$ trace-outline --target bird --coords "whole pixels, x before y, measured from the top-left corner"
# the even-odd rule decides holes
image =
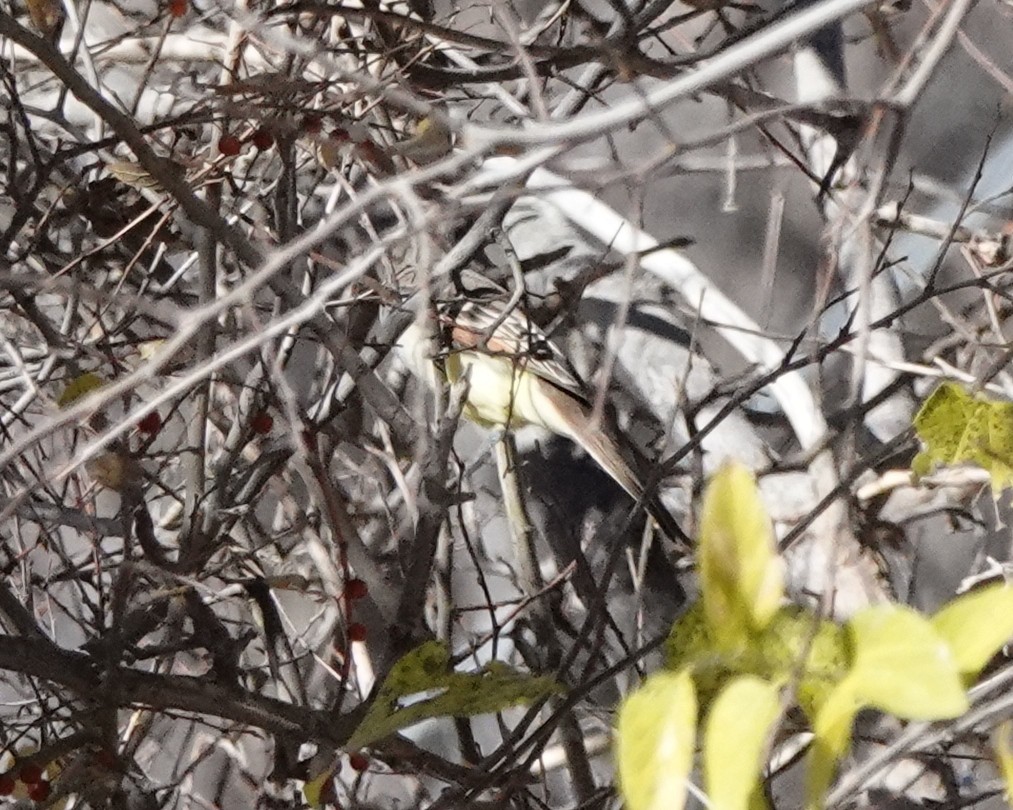
[[[512,431],[534,425],[575,442],[652,517],[664,535],[686,549],[691,544],[688,536],[636,469],[632,448],[622,440],[617,430],[595,412],[591,392],[560,349],[513,300],[505,300],[504,292],[486,288],[443,302],[434,302],[427,320],[415,320],[402,335],[398,344],[411,369],[432,386],[438,382],[434,372],[439,372],[451,384],[467,379],[467,391],[461,413],[483,428]]]

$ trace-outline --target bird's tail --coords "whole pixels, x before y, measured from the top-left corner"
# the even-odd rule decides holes
[[[610,475],[638,504],[642,504],[662,532],[672,541],[689,549],[691,545],[691,540],[662,501],[653,487],[647,492],[642,478],[628,461],[619,442],[603,424],[592,424],[590,416],[585,416],[582,424],[574,424],[572,418],[568,436],[584,449],[606,473]]]

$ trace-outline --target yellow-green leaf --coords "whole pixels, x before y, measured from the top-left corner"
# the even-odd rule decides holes
[[[811,718],[825,696],[846,674],[851,660],[849,638],[843,627],[795,606],[786,605],[778,610],[766,628],[732,652],[717,649],[710,634],[699,600],[675,622],[666,641],[666,667],[673,670],[691,666],[700,706],[707,707],[728,679],[740,675],[751,674],[778,685],[797,683],[799,703]]]
[[[845,629],[832,621],[795,606],[786,606],[779,611],[757,642],[768,664],[763,674],[767,679],[777,683],[788,683],[797,679],[797,695],[799,704],[811,719],[828,695],[845,677],[851,662],[850,643]]]
[[[72,379],[63,390],[57,401],[59,408],[65,408],[101,387],[104,383],[101,377],[93,372],[86,372]]]
[[[150,188],[155,189],[159,188],[159,184],[141,164],[133,161],[114,161],[107,164],[107,170],[115,177],[126,185],[136,188]]]
[[[707,717],[704,734],[703,759],[705,784],[711,810],[748,810],[751,796],[755,795],[760,784],[760,778],[772,727],[780,712],[778,689],[773,684],[755,676],[742,676],[729,682],[716,699]]]
[[[346,744],[349,750],[362,748],[397,731],[427,719],[446,716],[461,717],[497,712],[510,707],[542,699],[560,691],[558,684],[551,678],[534,676],[520,672],[500,662],[492,662],[475,673],[459,673],[451,669],[449,652],[445,644],[432,640],[410,652],[394,665],[377,694],[365,717]]]
[[[678,672],[663,672],[650,676],[641,687],[624,701],[619,711],[616,733],[616,754],[620,787],[628,810],[682,810],[685,804],[687,785],[692,767],[695,744],[697,709],[695,690],[689,669]]]
[[[914,421],[914,426],[923,444],[923,449],[912,462],[912,470],[919,475],[927,474],[934,466],[972,463],[988,471],[991,476],[993,492],[997,492],[1013,484],[1013,403],[993,400],[979,394],[972,395],[961,385],[945,381],[926,399]]]
[[[1013,721],[1007,719],[994,730],[991,738],[993,754],[1005,787],[1004,793],[1008,804],[1013,800]]]
[[[742,645],[750,634],[763,629],[775,614],[783,599],[783,574],[781,561],[777,555],[771,526],[752,475],[744,466],[730,463],[717,472],[708,485],[704,496],[700,525],[699,569],[704,610],[711,633],[723,648],[732,648]]]
[[[837,765],[850,748],[851,730],[855,716],[863,705],[857,696],[853,679],[849,677],[837,684],[822,703],[813,722],[814,737],[807,757],[806,782],[806,805],[811,810],[816,810],[823,807],[823,799],[833,779]]]
[[[896,605],[877,605],[859,612],[847,624],[854,650],[854,660],[850,676],[856,695],[863,703],[905,719],[932,720],[956,717],[968,709],[968,703],[956,659],[948,644],[935,630],[929,620],[909,608]]]
[[[713,642],[706,621],[701,603],[698,599],[673,623],[665,643],[666,667],[673,670],[680,669],[689,664],[699,657],[713,654]]]
[[[964,677],[974,677],[985,665],[1013,636],[1013,589],[1005,584],[996,584],[972,591],[956,598],[931,618],[931,622],[936,631],[949,646],[956,660],[959,671]]]
[[[321,808],[334,802],[335,798],[334,779],[336,773],[340,766],[335,756],[331,753],[321,752],[309,764],[307,770],[308,779],[303,785],[303,795],[308,805],[317,808]]]

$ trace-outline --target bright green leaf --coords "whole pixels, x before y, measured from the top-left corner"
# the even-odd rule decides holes
[[[687,785],[693,762],[697,714],[696,694],[690,673],[687,669],[679,672],[663,672],[650,676],[640,689],[629,696],[620,707],[617,724],[615,749],[621,790],[628,810],[682,810],[685,804]]]
[[[749,635],[763,629],[775,614],[783,599],[783,574],[781,562],[776,552],[772,528],[751,473],[742,465],[728,464],[715,474],[706,488],[701,513],[698,556],[702,599],[709,629],[721,646],[731,648],[741,645]]]
[[[755,795],[760,783],[760,777],[771,730],[780,713],[779,691],[773,684],[754,676],[743,676],[730,681],[716,699],[707,717],[704,734],[703,761],[705,784],[711,810],[748,810],[751,796]]]
[[[60,408],[65,408],[102,386],[104,382],[100,376],[93,372],[88,372],[78,376],[70,381],[59,396],[57,403]]]
[[[449,651],[445,645],[432,640],[410,652],[394,665],[377,694],[365,717],[346,744],[347,749],[359,749],[402,729],[431,718],[448,716],[461,717],[497,712],[507,708],[541,699],[560,691],[559,686],[551,678],[533,676],[519,672],[502,663],[493,662],[474,673],[459,673],[451,669]],[[416,698],[411,701],[402,700],[410,697]]]
[[[979,394],[972,395],[961,385],[945,381],[926,399],[914,421],[914,426],[924,446],[912,463],[912,470],[919,475],[927,474],[934,466],[972,463],[988,471],[991,475],[993,492],[997,493],[1013,483],[1013,403],[993,400]]]
[[[852,724],[862,705],[856,693],[854,680],[850,677],[844,679],[828,694],[818,710],[813,725],[814,735],[807,758],[806,781],[806,806],[812,810],[822,809],[824,797],[832,781],[839,761],[843,758],[850,748]]]
[[[956,660],[960,673],[966,677],[974,677],[985,665],[1013,636],[1013,588],[1003,584],[996,584],[971,591],[954,599],[931,619],[932,624],[938,634],[949,646]]]
[[[877,605],[859,612],[847,624],[854,650],[854,661],[851,674],[856,694],[865,704],[905,719],[932,720],[957,717],[968,709],[968,703],[956,660],[947,642],[942,639],[928,620],[910,608],[896,605]]]

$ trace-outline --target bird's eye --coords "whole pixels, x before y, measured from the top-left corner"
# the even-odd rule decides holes
[[[532,341],[530,348],[530,353],[533,358],[539,360],[548,360],[553,358],[553,353],[550,344],[545,340],[541,339]]]

